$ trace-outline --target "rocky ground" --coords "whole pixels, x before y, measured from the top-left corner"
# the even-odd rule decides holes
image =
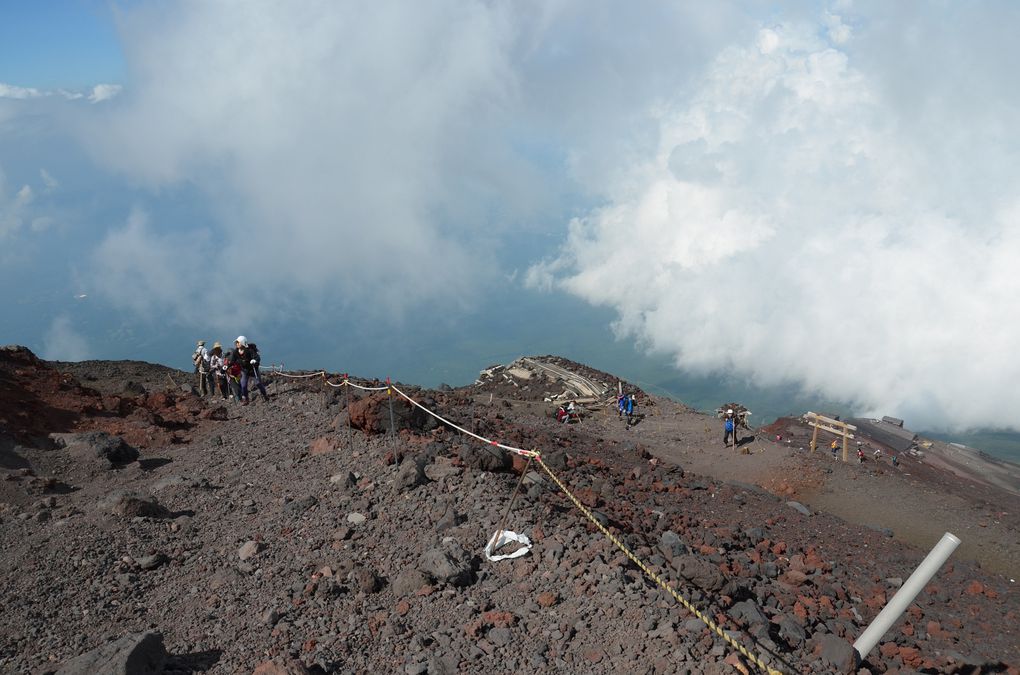
[[[578,511],[540,468],[465,436],[396,398],[392,433],[387,395],[329,388],[318,378],[270,381],[271,400],[243,407],[185,392],[192,375],[138,362],[46,363],[21,348],[2,348],[0,357],[0,669],[4,672],[95,672],[100,659],[133,659],[128,671],[177,673],[548,672],[610,673],[745,672],[756,668],[655,585]],[[928,466],[846,465],[756,436],[743,444],[749,454],[722,450],[718,422],[672,402],[639,394],[640,423],[628,428],[606,405],[590,405],[581,424],[559,425],[550,416],[551,384],[489,378],[475,385],[447,391],[400,389],[462,427],[510,445],[540,450],[544,461],[611,532],[749,650],[785,672],[855,672],[850,645],[956,517],[965,546],[977,536],[988,543],[955,554],[862,665],[860,672],[1020,672],[1019,601],[1008,575],[1018,556],[1015,501],[993,485],[980,487]],[[531,553],[513,560],[488,562],[481,552],[513,502],[505,527],[532,537]],[[943,503],[946,511],[916,513],[899,527],[886,524],[889,514]],[[612,376],[559,359],[558,364],[616,387]],[[876,501],[883,507],[859,519],[848,513]]]

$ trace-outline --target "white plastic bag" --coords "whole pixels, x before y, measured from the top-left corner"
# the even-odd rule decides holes
[[[520,557],[528,553],[532,549],[532,544],[530,540],[527,536],[507,530],[504,530],[493,535],[493,536],[486,545],[484,552],[486,558],[490,561],[498,561],[506,559],[511,559]],[[517,542],[522,546],[509,554],[501,555],[492,555],[494,551],[511,542]]]

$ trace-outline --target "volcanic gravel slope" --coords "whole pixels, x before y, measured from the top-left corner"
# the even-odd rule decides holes
[[[159,631],[171,656],[163,672],[331,672],[348,673],[560,672],[605,673],[745,672],[748,663],[652,582],[567,501],[542,470],[447,428],[396,399],[394,414],[400,434],[388,435],[389,400],[384,393],[352,392],[349,416],[346,393],[314,379],[270,382],[271,401],[242,407],[162,388],[163,367],[104,363],[60,364],[59,372],[22,350],[0,350],[0,671],[50,673],[69,659],[129,633]],[[759,488],[685,474],[681,467],[647,460],[655,450],[640,441],[607,439],[595,425],[557,425],[538,395],[511,403],[480,384],[447,392],[401,389],[463,427],[508,444],[535,449],[594,515],[649,565],[753,652],[791,673],[847,671],[850,644],[925,554],[874,531],[823,514],[805,515]],[[1005,579],[951,560],[869,657],[863,672],[1018,672],[1017,595]],[[36,418],[57,421],[62,434],[106,430],[130,437],[142,456],[129,464],[112,463],[89,450],[95,436],[58,436],[65,448],[47,440]],[[535,548],[522,558],[492,563],[480,557],[484,544],[496,531],[526,467],[528,472],[505,525],[532,538]],[[72,405],[65,394],[89,400],[89,405]]]

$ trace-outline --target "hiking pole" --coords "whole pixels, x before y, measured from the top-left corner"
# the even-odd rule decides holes
[[[255,377],[256,387],[259,391],[259,392],[263,394],[264,402],[268,401],[268,394],[264,391],[259,374],[259,367],[256,363],[252,363],[253,373]]]
[[[499,542],[499,540],[505,530],[506,523],[514,503],[526,477],[534,456],[529,456],[526,465],[522,471],[520,479],[504,513],[502,518],[494,540],[494,544],[493,553],[495,553],[495,547]]]

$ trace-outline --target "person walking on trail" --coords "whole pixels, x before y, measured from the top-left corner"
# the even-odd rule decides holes
[[[227,383],[226,361],[223,355],[221,342],[216,341],[210,353],[210,375],[212,379],[212,393],[214,397],[218,390],[223,400],[227,400],[227,396],[228,392]]]
[[[198,388],[201,396],[206,396],[209,392],[209,383],[208,379],[210,358],[208,352],[205,347],[205,340],[199,340],[192,358],[195,368],[195,372],[198,376]]]
[[[241,402],[241,394],[240,381],[242,370],[239,363],[225,365],[226,380],[230,393],[230,399],[237,402]]]
[[[830,446],[833,459],[835,460],[837,459],[837,455],[839,444],[838,440],[833,440]]]
[[[627,427],[628,429],[635,424],[637,420],[635,414],[636,403],[634,394],[628,394],[626,398],[624,411],[627,418]]]
[[[620,394],[617,398],[618,417],[622,417],[625,411],[628,397],[628,395]]]
[[[240,379],[240,396],[242,405],[248,405],[249,401],[248,391],[250,379],[254,378],[256,386],[261,394],[264,401],[268,401],[268,395],[257,370],[260,363],[260,357],[257,350],[250,345],[246,337],[242,335],[235,340],[235,348],[231,354],[229,361],[230,365],[239,365],[241,370]]]
[[[735,423],[734,412],[732,409],[727,409],[724,420],[724,446],[728,448],[731,437],[735,446],[736,444]]]

